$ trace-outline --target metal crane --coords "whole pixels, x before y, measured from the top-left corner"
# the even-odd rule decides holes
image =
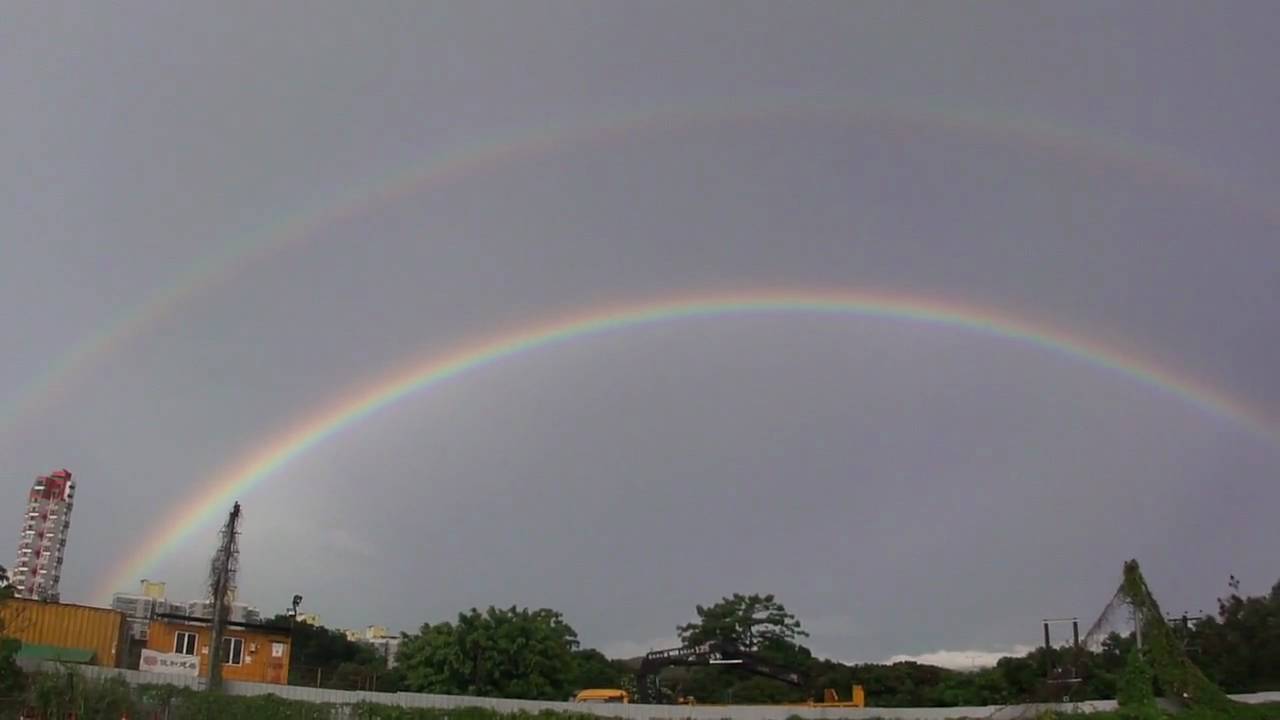
[[[211,646],[209,650],[209,689],[220,690],[222,682],[222,649],[225,627],[236,590],[236,578],[239,562],[238,538],[241,513],[240,503],[235,502],[220,533],[220,543],[211,563],[209,583],[210,598],[213,603]]]
[[[642,660],[636,678],[636,693],[638,703],[649,703],[655,701],[658,695],[657,676],[664,667],[724,665],[733,666],[751,674],[777,680],[796,687],[804,687],[804,681],[798,673],[772,664],[758,655],[729,642],[711,642],[705,644],[653,651],[646,654]]]

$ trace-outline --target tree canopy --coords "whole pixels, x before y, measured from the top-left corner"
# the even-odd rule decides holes
[[[809,681],[803,691],[724,667],[672,668],[663,673],[663,686],[703,702],[773,702],[818,697],[824,688],[835,688],[846,698],[851,684],[862,684],[871,703],[881,707],[987,705],[1060,699],[1063,687],[1045,683],[1050,669],[1073,665],[1080,679],[1071,692],[1075,699],[1115,698],[1123,685],[1136,642],[1135,635],[1108,634],[1095,651],[1074,652],[1071,648],[1038,648],[1023,656],[1001,658],[994,667],[961,671],[911,662],[850,665],[813,657],[796,639],[804,636],[798,621],[771,595],[734,595],[710,607],[697,607],[699,621],[678,627],[683,641],[690,645],[720,639],[754,649],[775,663],[800,670]],[[1280,582],[1265,596],[1240,597],[1238,580],[1232,579],[1228,596],[1220,600],[1217,617],[1189,618],[1186,626],[1144,623],[1144,641],[1149,653],[1155,644],[1166,648],[1153,679],[1156,689],[1164,693],[1160,678],[1192,677],[1203,673],[1204,682],[1232,692],[1280,691]],[[1127,565],[1122,594],[1139,600],[1148,618],[1163,617],[1134,566]]]
[[[765,703],[799,701],[820,696],[824,688],[834,688],[847,699],[851,684],[862,684],[872,705],[883,707],[993,705],[1061,698],[1062,687],[1045,684],[1049,669],[1072,665],[1080,676],[1071,697],[1081,699],[1113,698],[1136,677],[1130,666],[1136,644],[1134,635],[1111,633],[1092,651],[1075,652],[1069,648],[1038,648],[1023,656],[1002,658],[994,667],[958,670],[912,662],[847,664],[814,657],[800,640],[807,636],[797,618],[772,595],[735,594],[707,607],[696,607],[697,620],[677,627],[683,643],[730,642],[806,679],[804,689],[754,676],[729,666],[667,668],[659,679],[670,695],[692,696],[700,702]],[[375,673],[377,690],[400,689],[440,693],[562,700],[579,690],[592,687],[634,688],[634,666],[578,646],[577,634],[560,613],[549,609],[491,608],[458,614],[456,621],[422,625],[418,632],[403,637],[396,671],[388,673],[373,650],[328,629],[299,625],[295,633],[295,662],[290,681],[314,685],[318,667],[325,687],[372,687],[367,678]],[[1145,647],[1184,648],[1173,670],[1186,674],[1194,665],[1207,681],[1229,692],[1280,690],[1280,582],[1260,597],[1242,596],[1234,578],[1215,615],[1143,630]],[[1166,692],[1168,669],[1152,667],[1155,691]],[[1127,577],[1129,592],[1145,603],[1150,592]],[[1151,618],[1160,613],[1153,603],[1144,610]]]
[[[1209,678],[1228,692],[1245,692],[1267,690],[1280,690],[1280,582],[1275,583],[1267,595],[1247,597],[1238,594],[1238,582],[1230,585],[1231,593],[1218,600],[1218,614],[1201,619],[1185,632],[1183,640],[1192,658]]]
[[[621,688],[627,685],[630,673],[621,660],[611,660],[597,649],[580,649],[573,652],[573,665],[568,682],[570,693],[590,688]]]
[[[498,608],[491,607],[482,612],[476,609],[460,614],[454,623],[424,624],[417,634],[405,636],[396,659],[403,669],[405,687],[414,691],[453,694],[479,695],[531,699],[563,700],[570,694],[575,671],[584,665],[575,664],[574,651],[578,648],[577,634],[564,620],[560,613],[549,609]]]
[[[749,651],[756,651],[766,646],[794,644],[797,638],[807,636],[796,617],[787,610],[772,594],[762,595],[757,594],[745,595],[736,593],[708,607],[696,606],[698,620],[678,627],[678,631],[683,644],[693,645],[716,641],[733,643]]]

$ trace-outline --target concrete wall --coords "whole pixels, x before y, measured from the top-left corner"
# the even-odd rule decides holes
[[[502,713],[557,711],[633,720],[781,720],[795,716],[809,720],[870,720],[875,717],[890,720],[946,720],[954,718],[968,718],[986,720],[1018,720],[1034,717],[1047,709],[1062,712],[1090,712],[1116,709],[1116,700],[1105,700],[1060,704],[932,708],[815,708],[799,706],[696,706],[584,704],[414,693],[386,693],[336,690],[229,681],[225,683],[225,692],[236,695],[258,695],[273,694],[284,698],[341,705],[365,702],[402,707],[451,709],[482,707]],[[204,679],[89,666],[63,666],[49,662],[31,663],[22,663],[27,670],[56,670],[71,668],[88,677],[121,677],[131,684],[167,684],[198,689],[204,687]],[[1231,696],[1242,702],[1280,702],[1280,692]]]

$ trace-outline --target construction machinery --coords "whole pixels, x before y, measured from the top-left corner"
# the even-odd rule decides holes
[[[795,687],[803,687],[804,683],[799,673],[774,665],[757,654],[730,642],[716,641],[699,645],[651,651],[642,658],[636,678],[636,700],[641,703],[650,703],[662,696],[657,681],[658,675],[665,667],[685,667],[722,665],[734,667],[755,675],[780,681]],[[686,704],[693,701],[686,699]]]
[[[603,703],[626,704],[630,704],[630,693],[621,689],[606,688],[608,689],[585,689],[579,692],[572,698],[572,702],[579,703]]]
[[[585,689],[577,693],[571,700],[578,703],[616,703],[627,704],[633,701],[645,704],[662,702],[665,696],[658,682],[659,672],[669,667],[729,666],[754,675],[779,681],[796,688],[805,688],[805,680],[799,673],[772,663],[756,653],[729,642],[715,641],[704,644],[650,651],[641,659],[635,678],[634,694],[622,689],[610,688]],[[784,703],[790,706],[848,708],[865,706],[865,694],[863,686],[854,684],[851,689],[850,700],[842,701],[835,689],[827,688],[821,701],[811,700],[800,703]],[[698,704],[694,697],[678,695],[674,699],[675,704],[692,705]]]
[[[841,701],[836,690],[829,688],[824,689],[824,697],[822,701],[811,701],[796,705],[812,707],[847,708],[860,708],[865,707],[865,691],[862,685],[854,684],[851,688],[850,701]]]

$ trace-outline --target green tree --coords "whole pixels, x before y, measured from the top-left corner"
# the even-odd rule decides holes
[[[696,606],[698,621],[677,627],[682,642],[687,646],[717,642],[731,644],[753,653],[771,665],[800,672],[805,677],[814,661],[809,650],[798,643],[797,639],[807,636],[797,619],[771,594],[735,594],[708,607]],[[802,700],[813,693],[772,679],[753,676],[740,670],[720,667],[701,667],[690,669],[670,669],[663,673],[662,684],[679,695],[695,697],[699,702],[765,703]]]
[[[1139,649],[1135,647],[1130,653],[1117,689],[1117,697],[1120,715],[1128,720],[1160,720],[1163,716],[1157,705],[1153,684],[1153,674],[1150,666]]]
[[[709,607],[696,606],[698,621],[677,627],[680,637],[687,646],[716,641],[734,643],[750,652],[771,645],[776,649],[796,644],[797,638],[809,636],[801,628],[800,621],[771,595],[744,595],[736,593]]]
[[[1187,634],[1186,643],[1194,659],[1208,677],[1229,692],[1254,692],[1280,689],[1280,582],[1276,583],[1267,595],[1248,597],[1240,596],[1238,582],[1233,576],[1229,596],[1218,599],[1218,615],[1201,618]]]
[[[386,659],[370,646],[350,640],[342,633],[332,629],[307,623],[295,623],[293,627],[289,679],[289,684],[338,689],[373,689],[385,691],[397,690],[394,680],[396,674],[388,672]],[[269,624],[287,626],[291,624],[291,618],[285,615],[278,615],[268,621]]]
[[[574,651],[578,647],[577,635],[558,612],[547,609],[530,610],[513,606],[507,609],[488,608],[484,613],[476,609],[458,615],[457,623],[424,624],[416,635],[405,635],[397,657],[407,689],[422,692],[553,700],[564,699],[570,693],[575,669]]]
[[[0,698],[10,697],[20,691],[23,680],[23,674],[16,662],[15,657],[21,646],[20,642],[5,635],[5,627],[2,619],[0,619]],[[5,566],[0,566],[0,602],[13,596],[14,592],[9,583],[7,572]]]
[[[621,688],[631,674],[620,662],[609,660],[603,653],[594,649],[580,649],[573,652],[573,666],[568,683],[571,692],[592,688]]]

